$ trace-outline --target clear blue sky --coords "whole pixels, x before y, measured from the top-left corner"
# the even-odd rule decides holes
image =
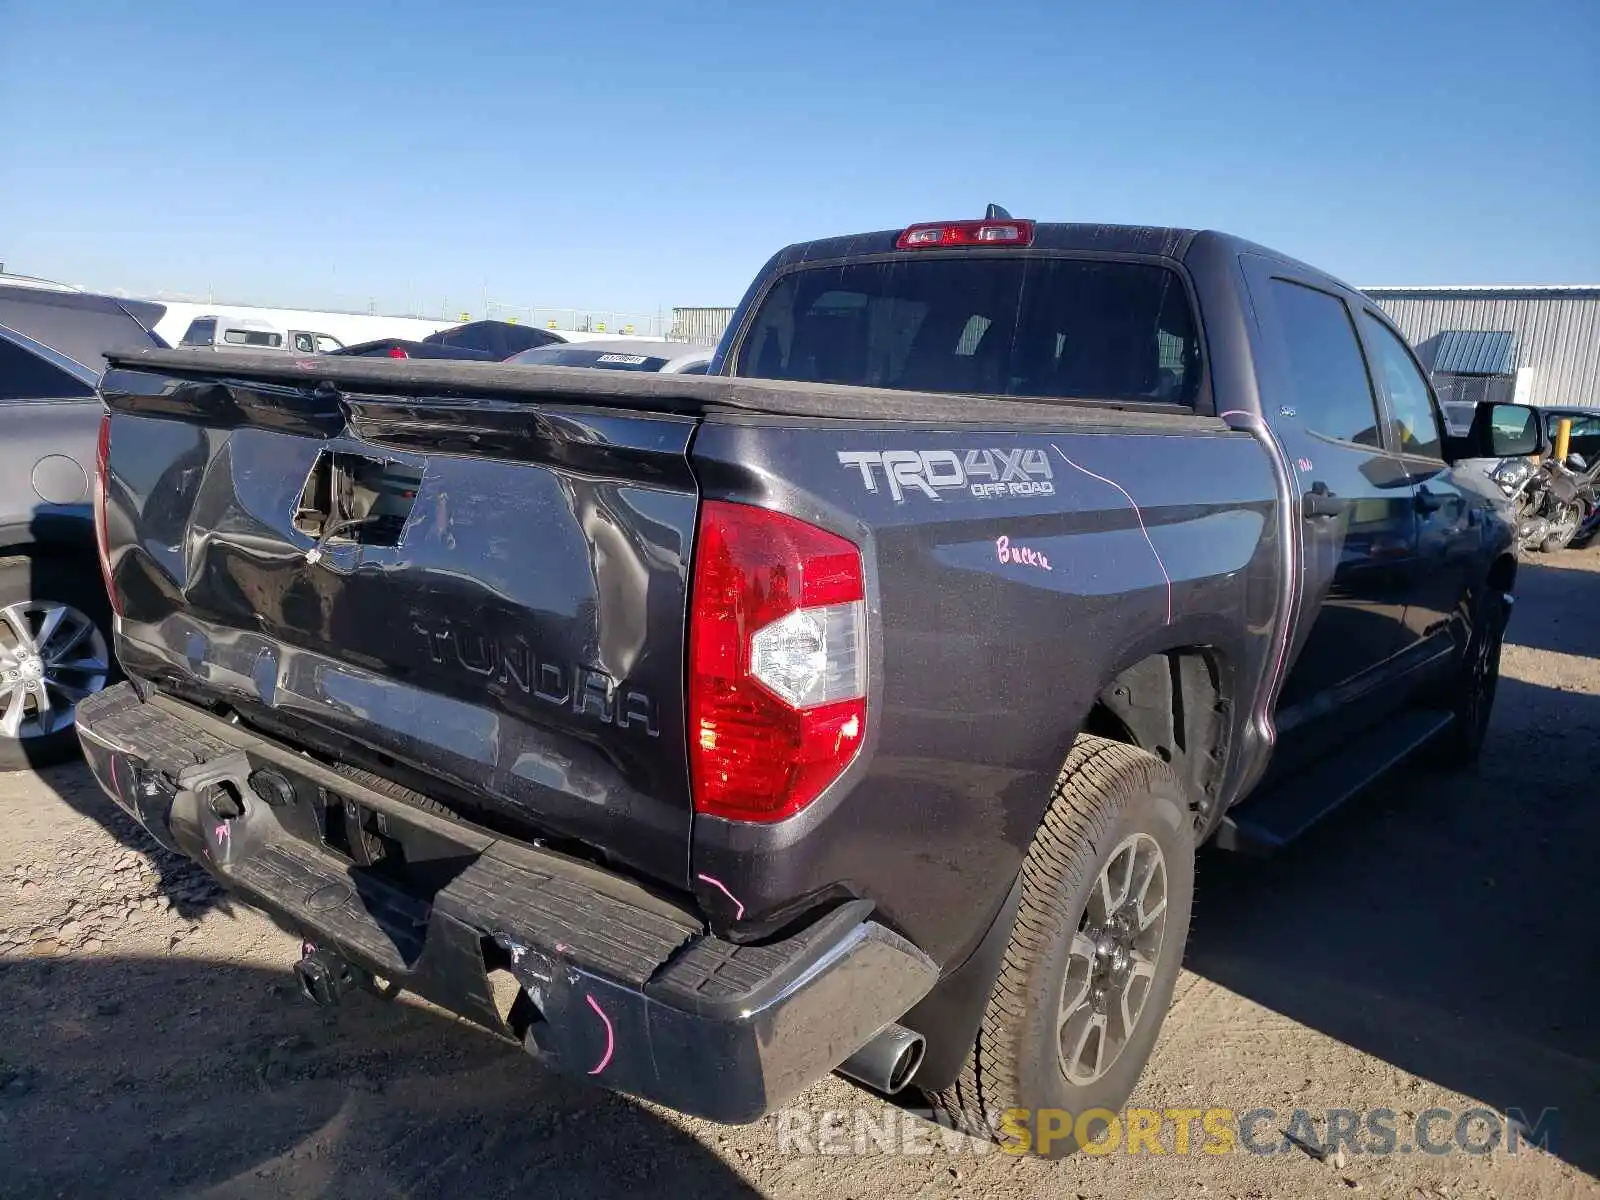
[[[367,0],[236,4],[221,0],[0,0],[0,258],[9,268],[101,287],[217,293],[218,298],[324,305],[374,297],[380,307],[481,308],[484,293],[503,303],[632,307],[733,303],[768,254],[791,240],[980,213],[988,200],[1037,218],[1226,228],[1314,262],[1356,283],[1600,282],[1600,7],[1594,0],[1272,3],[792,3],[431,3]]]

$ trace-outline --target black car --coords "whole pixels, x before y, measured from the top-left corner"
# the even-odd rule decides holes
[[[715,352],[715,346],[668,342],[660,339],[602,339],[574,344],[552,344],[519,353],[508,361],[514,365],[574,367],[666,374],[706,374]]]
[[[1569,454],[1580,454],[1589,465],[1600,460],[1600,410],[1589,408],[1548,407],[1540,410],[1552,445],[1556,443],[1561,423],[1565,420],[1571,421],[1567,450]]]
[[[343,356],[496,361],[503,361],[523,351],[565,341],[558,333],[497,320],[481,320],[439,331],[420,340],[385,338],[354,345],[332,352]]]

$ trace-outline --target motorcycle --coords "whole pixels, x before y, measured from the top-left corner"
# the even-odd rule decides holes
[[[1489,475],[1511,503],[1517,523],[1519,548],[1524,551],[1556,552],[1593,535],[1600,524],[1600,507],[1597,503],[1597,478],[1600,474],[1600,461],[1592,469],[1581,455],[1573,454],[1563,463],[1548,456],[1536,465],[1524,458],[1508,459],[1497,465]]]

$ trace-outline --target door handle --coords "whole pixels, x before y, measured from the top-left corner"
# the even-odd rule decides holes
[[[1340,517],[1344,510],[1343,501],[1333,496],[1324,483],[1315,483],[1302,497],[1302,514],[1307,519],[1327,519]]]

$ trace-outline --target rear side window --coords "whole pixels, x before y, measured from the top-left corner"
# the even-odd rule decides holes
[[[280,333],[257,330],[229,329],[224,332],[224,340],[227,344],[279,349],[284,342]]]
[[[32,399],[89,398],[95,394],[94,389],[55,365],[4,338],[0,338],[0,402]]]
[[[1269,283],[1269,296],[1286,357],[1293,394],[1294,417],[1304,428],[1328,438],[1374,447],[1382,446],[1376,402],[1354,326],[1344,302],[1334,295],[1276,277]]]
[[[1157,265],[1093,260],[961,256],[908,258],[797,270],[781,278],[767,294],[738,352],[737,376],[916,390],[1039,398],[1088,398],[1193,404],[1202,372],[1199,342],[1188,296],[1177,272]]]

